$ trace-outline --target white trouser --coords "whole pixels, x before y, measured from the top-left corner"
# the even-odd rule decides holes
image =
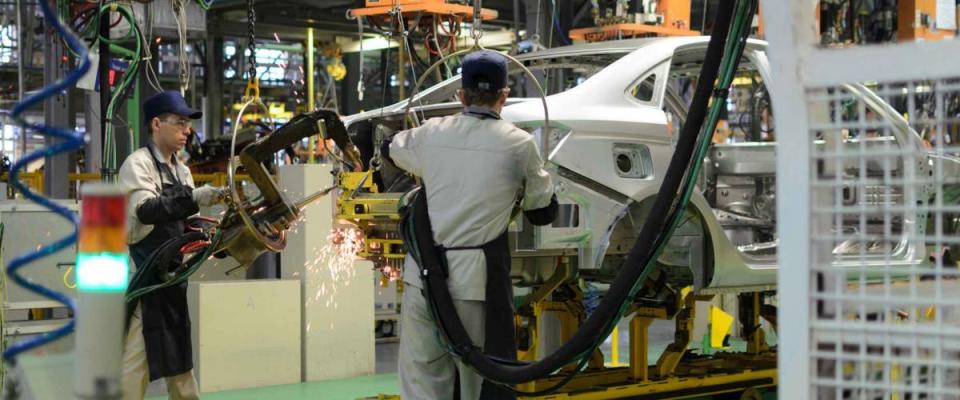
[[[141,308],[138,304],[131,318],[124,346],[122,386],[123,400],[143,400],[150,380],[144,338],[142,332]],[[198,386],[192,370],[182,374],[165,378],[170,400],[199,400]]]
[[[447,400],[453,398],[455,375],[459,371],[460,387],[460,399],[465,400],[474,400],[479,398],[483,382],[483,378],[458,360],[443,344],[440,334],[420,289],[406,285],[403,295],[402,304],[398,368],[401,385],[402,400]],[[485,337],[485,321],[484,302],[478,301],[454,300],[454,305],[468,333],[475,344],[482,345]]]

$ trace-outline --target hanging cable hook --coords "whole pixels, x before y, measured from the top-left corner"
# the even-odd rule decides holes
[[[480,44],[480,40],[483,36],[482,25],[482,0],[473,0],[473,19],[471,25],[471,36],[474,41],[474,48],[483,48]]]
[[[181,96],[185,96],[190,83],[192,73],[191,68],[187,54],[187,37],[186,0],[173,0],[172,4],[177,25],[179,50],[178,48],[179,83]]]
[[[364,97],[365,86],[364,83],[364,40],[363,17],[356,17],[358,28],[359,52],[359,72],[357,86],[358,102],[362,105]],[[348,16],[353,14],[348,11]]]

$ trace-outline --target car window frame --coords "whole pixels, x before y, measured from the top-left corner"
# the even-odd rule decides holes
[[[658,108],[662,106],[670,64],[670,57],[638,75],[639,77],[631,81],[623,91],[623,95],[632,103],[643,106],[650,106]],[[635,97],[632,93],[633,89],[644,82],[650,75],[656,75],[656,80],[652,99],[648,101],[643,101]]]

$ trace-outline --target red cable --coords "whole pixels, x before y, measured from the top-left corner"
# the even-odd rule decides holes
[[[201,241],[196,241],[188,243],[181,247],[180,252],[182,254],[187,254],[195,252],[205,247],[210,245],[210,241],[200,240]]]

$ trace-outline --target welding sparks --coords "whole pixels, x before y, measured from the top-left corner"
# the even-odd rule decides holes
[[[315,258],[307,263],[306,268],[310,275],[320,277],[324,281],[313,297],[314,302],[323,300],[326,307],[338,308],[336,297],[339,287],[348,287],[355,274],[353,263],[358,253],[364,248],[364,237],[359,230],[351,228],[338,228],[332,230],[327,239],[326,244],[319,250],[315,249],[314,254]]]

